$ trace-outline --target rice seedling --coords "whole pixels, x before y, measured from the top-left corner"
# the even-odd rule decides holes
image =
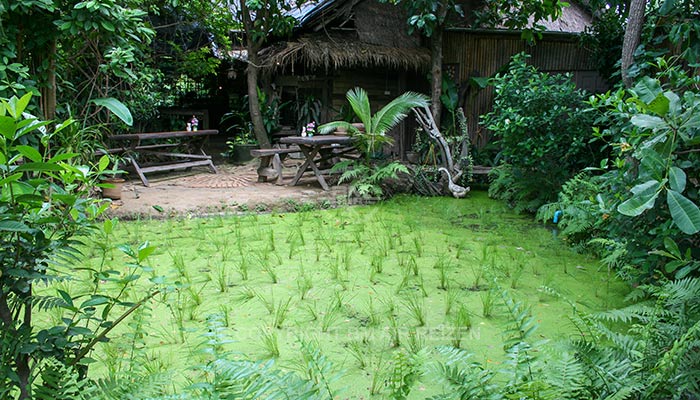
[[[318,312],[316,308],[316,301],[315,301],[311,304],[307,304],[305,309],[310,318],[311,321],[317,321],[319,317]]]
[[[423,255],[423,248],[421,240],[417,237],[413,237],[413,242],[416,253],[418,257],[422,257]]]
[[[230,321],[229,317],[230,309],[228,305],[226,304],[222,304],[220,305],[219,306],[219,311],[223,319],[222,321],[225,327],[229,327],[230,325]]]
[[[310,291],[313,287],[313,281],[310,276],[306,275],[302,271],[300,276],[296,280],[298,292],[299,292],[300,300],[304,300]]]
[[[450,314],[455,303],[457,299],[459,292],[455,289],[449,288],[451,289],[446,290],[445,293],[445,303],[444,312],[445,316]]]
[[[375,308],[373,300],[371,296],[367,301],[365,309],[366,311],[365,326],[373,327],[378,326],[381,322],[381,313]]]
[[[524,270],[524,264],[520,263],[514,267],[512,274],[511,272],[510,286],[512,289],[516,289],[523,274]]]
[[[450,286],[448,272],[446,264],[443,262],[437,262],[436,266],[438,273],[438,284],[437,288],[441,290],[448,290]]]
[[[261,293],[256,291],[255,293],[255,297],[259,300],[271,316],[275,311],[274,293],[272,292],[271,292],[269,297],[266,296]]]
[[[321,328],[322,332],[326,333],[331,327],[341,316],[341,307],[334,301],[328,304],[325,310],[321,316]]]
[[[400,331],[398,321],[394,314],[389,314],[389,328],[388,330],[390,346],[394,348],[400,347],[401,342],[400,335]]]
[[[170,254],[171,258],[171,263],[175,268],[179,278],[184,278],[182,279],[188,282],[190,281],[183,254],[179,252]]]
[[[273,326],[278,329],[282,329],[282,327],[287,318],[290,309],[291,297],[289,297],[286,302],[280,301],[276,307],[275,307],[273,319]]]
[[[419,267],[417,262],[414,256],[412,254],[409,258],[407,266],[414,276],[418,276],[419,274]]]
[[[273,229],[269,229],[268,232],[268,236],[267,241],[270,247],[269,247],[271,252],[273,252],[276,250],[275,239],[274,231]]]
[[[410,328],[408,331],[406,343],[407,350],[412,354],[417,354],[422,351],[425,347],[425,340],[423,336],[414,328]]]
[[[346,245],[344,245],[342,249],[341,257],[342,259],[342,263],[344,267],[345,271],[349,272],[351,267],[352,256],[352,249],[350,248]]]
[[[265,352],[264,355],[270,358],[277,358],[280,356],[279,343],[277,334],[275,330],[271,329],[260,329],[261,344],[262,348]]]
[[[485,318],[490,318],[493,314],[493,309],[495,301],[495,298],[493,289],[489,289],[480,293],[480,297],[482,306],[482,316]]]
[[[416,295],[412,294],[404,300],[403,304],[409,314],[414,320],[419,327],[425,326],[426,321],[427,317],[427,312],[424,299],[420,298]]]
[[[347,351],[357,362],[359,368],[364,370],[368,365],[369,355],[365,346],[361,342],[357,341],[351,341],[346,344],[345,347]]]
[[[229,279],[228,270],[226,266],[222,263],[216,267],[216,275],[212,278],[216,283],[220,293],[224,293],[228,291],[229,287]]]
[[[383,272],[384,261],[384,257],[380,254],[379,253],[375,253],[371,258],[371,265],[375,273],[379,274]]]
[[[249,264],[246,257],[242,257],[236,264],[236,269],[241,277],[241,280],[246,281],[248,280],[249,276]]]
[[[460,348],[461,344],[464,334],[471,329],[472,325],[471,316],[468,310],[464,305],[460,305],[452,321],[452,327],[453,325],[451,343],[453,347]]]
[[[373,365],[371,372],[371,377],[369,391],[369,396],[374,396],[380,394],[382,390],[385,380],[387,374],[386,367],[383,354],[380,354],[380,356],[374,360]]]

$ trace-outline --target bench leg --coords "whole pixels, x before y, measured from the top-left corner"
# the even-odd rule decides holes
[[[277,178],[275,183],[278,185],[283,185],[282,166],[282,162],[284,157],[282,157],[278,154],[275,154],[273,158],[272,159],[272,165],[277,174]]]
[[[267,170],[269,166],[271,158],[271,156],[261,156],[260,158],[260,162],[259,166],[257,170],[258,176],[258,182],[267,182]]]

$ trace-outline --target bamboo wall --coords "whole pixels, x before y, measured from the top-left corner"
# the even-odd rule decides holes
[[[462,88],[460,101],[465,110],[473,143],[481,147],[490,141],[490,133],[478,124],[479,116],[490,112],[494,96],[492,87],[478,90],[468,87],[468,80],[473,77],[490,77],[507,65],[513,55],[525,51],[532,56],[529,61],[541,71],[556,73],[572,72],[578,87],[593,92],[599,92],[606,89],[605,82],[598,76],[591,55],[580,46],[577,38],[559,34],[546,35],[534,46],[529,45],[521,39],[519,33],[499,32],[480,32],[464,30],[446,32],[443,42],[443,62],[446,71],[452,72],[455,80]]]

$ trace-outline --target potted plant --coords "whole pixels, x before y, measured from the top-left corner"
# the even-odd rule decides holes
[[[108,198],[114,200],[121,200],[123,187],[126,180],[124,179],[123,175],[125,171],[119,169],[119,164],[124,161],[124,158],[119,155],[113,154],[108,154],[101,157],[98,168],[100,183],[97,185],[101,190],[103,198]],[[107,167],[111,164],[112,168],[107,170]]]
[[[252,156],[250,154],[250,150],[257,148],[258,144],[252,132],[252,129],[247,129],[234,137],[234,139],[226,142],[228,150],[223,154],[234,162],[246,162],[252,160]]]

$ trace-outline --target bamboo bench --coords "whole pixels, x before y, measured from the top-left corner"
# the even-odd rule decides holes
[[[297,146],[291,146],[287,148],[256,149],[252,149],[250,153],[252,157],[260,158],[260,165],[257,170],[258,176],[258,182],[266,182],[270,179],[276,179],[275,182],[278,186],[283,184],[282,167],[282,163],[288,154],[300,152],[300,148]]]

